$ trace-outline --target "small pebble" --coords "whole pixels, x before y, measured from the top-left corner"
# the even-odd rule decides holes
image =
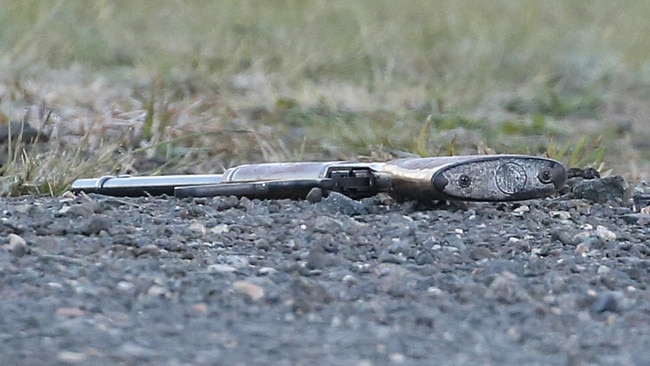
[[[156,285],[153,285],[148,289],[147,294],[151,296],[163,296],[167,294],[168,292],[168,290],[164,287]]]
[[[116,289],[121,292],[128,293],[135,293],[136,289],[134,284],[130,282],[126,281],[121,281],[116,285]]]
[[[342,194],[337,192],[330,192],[327,197],[321,201],[331,210],[345,215],[358,215],[362,214],[367,213],[366,207],[360,202]]]
[[[530,207],[526,205],[522,205],[513,210],[513,215],[518,216],[522,216],[527,213],[530,212]]]
[[[219,224],[210,229],[210,232],[214,234],[218,234],[227,233],[229,230],[229,225],[225,224]]]
[[[82,223],[80,230],[82,234],[89,236],[100,234],[98,233],[103,230],[108,231],[112,224],[106,216],[102,215],[94,215]]]
[[[244,281],[235,281],[232,286],[235,291],[239,293],[247,295],[251,300],[255,301],[259,300],[264,297],[264,289],[257,285]]]
[[[552,239],[560,242],[564,245],[574,245],[576,241],[575,240],[567,231],[563,230],[555,230],[551,232],[551,237]]]
[[[586,256],[591,249],[589,245],[584,242],[579,244],[578,244],[575,249],[575,253],[584,256]]]
[[[486,298],[492,298],[507,303],[512,303],[526,299],[528,296],[525,289],[519,284],[517,276],[510,272],[507,271],[495,277],[489,286],[485,294]]]
[[[7,236],[8,240],[7,248],[9,252],[18,257],[25,255],[28,251],[28,247],[26,242],[21,236],[11,233]]]
[[[400,364],[405,362],[406,361],[406,357],[403,354],[399,353],[391,353],[389,356],[390,361],[393,363]]]
[[[192,222],[189,226],[188,228],[193,231],[197,233],[202,236],[206,234],[207,231],[205,227],[202,223],[198,222]]]
[[[84,316],[86,312],[84,310],[77,307],[61,307],[56,310],[56,315],[67,318],[75,318],[79,317]]]
[[[147,255],[156,256],[160,254],[160,248],[154,244],[147,244],[143,246],[136,249],[134,254],[137,256]]]
[[[565,211],[550,211],[549,213],[552,218],[558,218],[562,220],[567,220],[571,218],[571,214],[569,212]]]
[[[313,187],[308,193],[306,197],[306,200],[311,203],[316,203],[321,201],[323,197],[323,193],[321,189],[317,187]]]
[[[160,353],[157,351],[147,347],[142,346],[133,342],[128,342],[121,345],[117,350],[117,355],[126,358],[124,359],[133,358],[140,358],[145,359],[155,357]]]
[[[261,267],[258,271],[258,275],[262,276],[263,275],[267,275],[274,274],[278,272],[275,268],[269,267]]]
[[[347,274],[342,278],[342,282],[347,285],[351,285],[357,283],[357,279],[353,276],[349,274]]]
[[[81,363],[86,361],[88,357],[88,355],[84,353],[69,351],[62,351],[57,354],[57,360],[60,362],[70,364],[74,364]]]
[[[617,237],[615,233],[604,226],[600,225],[599,224],[596,228],[596,235],[604,241],[608,242],[611,241],[615,240]]]
[[[618,309],[618,301],[614,293],[610,292],[605,292],[607,293],[600,294],[596,300],[591,307],[591,311],[598,313],[607,311],[616,312]]]
[[[209,272],[233,272],[237,270],[237,268],[226,264],[212,264],[207,266],[207,268]]]
[[[208,305],[205,303],[201,302],[201,303],[194,304],[190,309],[190,313],[194,315],[204,315],[208,314],[209,310]]]

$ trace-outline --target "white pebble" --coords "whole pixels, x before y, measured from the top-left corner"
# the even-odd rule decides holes
[[[522,216],[526,213],[531,211],[530,210],[529,206],[525,205],[523,205],[517,208],[513,211],[513,215],[518,216]]]
[[[12,233],[7,236],[9,242],[9,246],[12,248],[16,248],[18,246],[25,246],[27,245],[26,241],[20,236]]]
[[[581,243],[577,245],[575,249],[575,253],[584,256],[586,256],[590,249],[588,245],[584,243]]]
[[[69,364],[76,363],[81,363],[86,361],[88,357],[88,355],[83,353],[68,351],[60,351],[57,356],[57,360],[63,363]]]
[[[266,275],[273,274],[278,272],[277,270],[271,267],[262,267],[258,270],[258,274],[261,275]]]
[[[161,286],[154,285],[150,287],[147,293],[152,296],[162,296],[167,294],[167,289]]]
[[[236,268],[232,266],[225,264],[212,264],[207,267],[207,268],[209,272],[222,272],[220,273],[228,272],[232,272],[236,271]]]
[[[353,284],[357,282],[357,280],[354,276],[347,274],[342,278],[342,282],[345,284],[349,285]]]
[[[257,285],[244,281],[235,281],[232,287],[236,292],[247,295],[251,300],[256,301],[264,297],[264,289]]]
[[[219,224],[212,228],[211,231],[214,234],[220,234],[225,233],[229,231],[229,226],[226,224]]]
[[[121,292],[123,292],[130,293],[135,292],[135,286],[133,283],[126,281],[121,281],[116,285],[116,289]]]
[[[406,359],[404,355],[400,353],[391,353],[389,356],[390,361],[394,363],[401,363],[405,362]]]
[[[549,213],[552,218],[558,218],[562,220],[567,220],[571,218],[571,214],[569,212],[565,211],[550,211]]]
[[[603,240],[607,242],[612,241],[616,239],[616,234],[604,226],[600,225],[598,225],[596,229],[596,235]]]
[[[202,235],[205,235],[206,233],[206,229],[204,225],[202,223],[198,222],[194,222],[189,225],[189,229],[190,229],[199,233]]]
[[[608,274],[611,270],[610,268],[604,265],[602,265],[598,267],[597,274],[602,275]]]

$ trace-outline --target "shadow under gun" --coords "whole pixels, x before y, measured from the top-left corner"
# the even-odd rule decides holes
[[[279,199],[283,198],[304,199],[312,188],[338,192],[354,199],[369,197],[384,191],[399,201],[414,200],[511,201],[533,199],[552,195],[562,188],[567,178],[566,168],[556,160],[526,155],[475,155],[465,156],[414,158],[397,159],[385,162],[306,162],[249,164],[233,167],[218,175],[106,176],[99,178],[79,179],[72,183],[71,191],[121,196],[173,195],[178,198],[192,197],[235,196],[264,199]]]

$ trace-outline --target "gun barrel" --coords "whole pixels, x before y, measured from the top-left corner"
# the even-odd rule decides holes
[[[200,175],[175,175],[153,176],[105,176],[100,178],[80,179],[74,181],[71,187],[72,192],[77,193],[82,191],[88,193],[96,193],[114,196],[130,196],[161,195],[165,194],[170,196],[174,196],[174,189],[178,187],[202,185],[212,185],[220,183],[222,176],[217,174]]]

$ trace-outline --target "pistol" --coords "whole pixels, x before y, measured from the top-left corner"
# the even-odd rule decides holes
[[[398,201],[416,200],[421,201],[450,200],[473,201],[513,201],[540,198],[554,194],[562,188],[567,178],[566,168],[559,162],[548,158],[524,155],[471,155],[463,156],[413,158],[398,159],[385,162],[358,162],[348,161],[271,163],[249,164],[232,167],[221,174],[141,176],[108,176],[80,179],[73,182],[70,190],[75,193],[83,192],[117,196],[173,195],[178,198],[193,197],[234,196],[263,199],[304,199],[312,188],[319,188],[326,192],[335,191],[354,199],[369,197],[384,191]]]

